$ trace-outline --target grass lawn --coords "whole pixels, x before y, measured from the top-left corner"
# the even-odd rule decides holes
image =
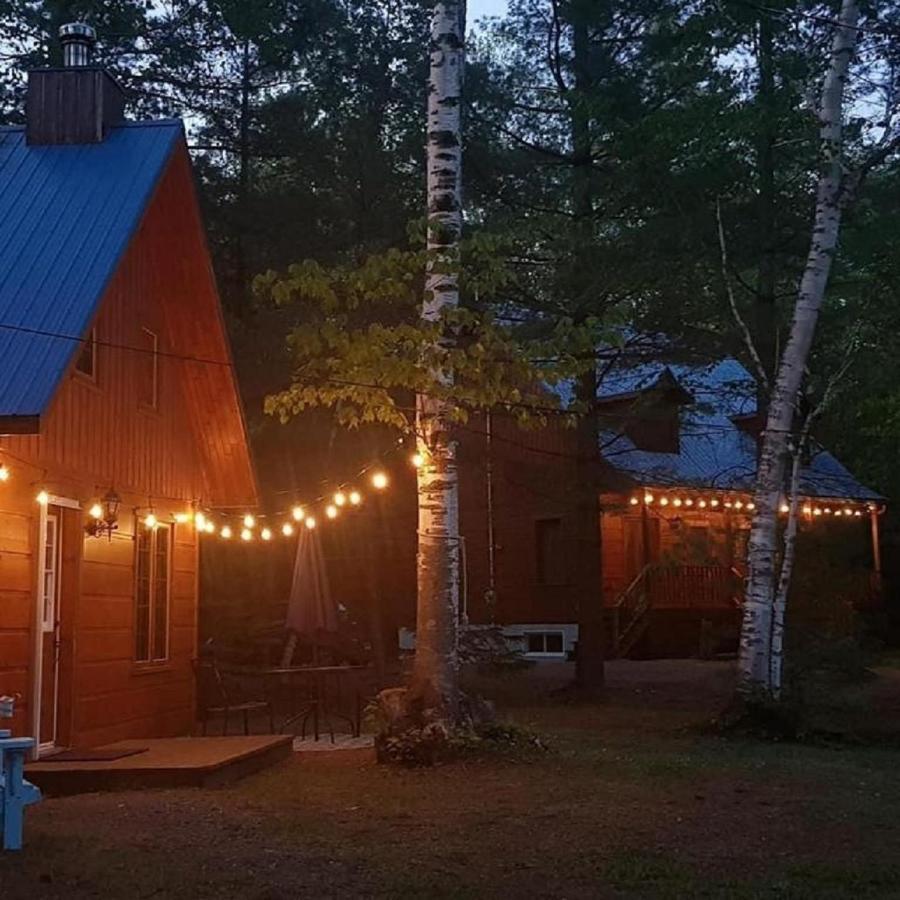
[[[405,771],[377,766],[366,751],[307,754],[227,788],[210,791],[154,791],[50,799],[28,812],[25,852],[0,856],[0,898],[275,898],[380,896],[549,897],[900,898],[900,751],[886,748],[833,748],[724,740],[695,728],[729,695],[731,667],[717,662],[621,662],[609,665],[609,699],[598,705],[561,705],[546,694],[566,674],[554,665],[487,682],[507,718],[540,730],[550,741],[550,751],[521,758],[487,758],[426,770]]]

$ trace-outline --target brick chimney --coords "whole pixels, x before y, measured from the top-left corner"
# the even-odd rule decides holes
[[[92,65],[91,59],[96,36],[93,27],[83,23],[72,23],[61,26],[59,31],[64,60],[64,67],[34,69],[29,72],[26,103],[26,142],[30,145],[65,145],[98,143],[103,141],[111,128],[123,120],[124,94],[118,83],[105,69]]]

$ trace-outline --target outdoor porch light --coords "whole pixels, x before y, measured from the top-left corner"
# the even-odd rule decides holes
[[[89,511],[90,519],[85,526],[86,533],[92,537],[99,537],[105,534],[111,541],[112,533],[118,529],[118,518],[120,503],[120,496],[111,488],[99,501],[93,504]]]

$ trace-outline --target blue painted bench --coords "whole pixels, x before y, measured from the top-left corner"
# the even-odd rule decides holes
[[[24,807],[42,800],[39,789],[24,779],[24,767],[26,755],[34,746],[34,738],[12,738],[8,730],[0,730],[0,833],[2,833],[2,848],[8,850],[18,850],[22,849],[24,816]]]

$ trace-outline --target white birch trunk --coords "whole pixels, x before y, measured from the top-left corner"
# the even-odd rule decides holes
[[[843,0],[832,45],[830,62],[822,92],[820,115],[821,170],[819,177],[811,244],[800,285],[789,338],[780,363],[770,403],[763,439],[755,492],[756,511],[751,530],[748,553],[749,571],[744,608],[739,659],[741,690],[745,693],[771,690],[770,656],[773,606],[775,591],[778,505],[786,470],[789,438],[793,427],[796,402],[838,240],[842,203],[842,118],[845,84],[857,37],[858,0]]]
[[[417,442],[424,463],[418,470],[417,637],[413,692],[453,721],[458,712],[458,627],[460,547],[456,450],[444,401],[421,394],[417,399]],[[458,306],[459,242],[462,227],[460,102],[464,59],[464,4],[459,0],[438,0],[434,5],[431,29],[427,146],[428,259],[422,317],[427,323],[439,320],[446,310]],[[439,380],[451,381],[451,372],[435,373]]]
[[[773,603],[773,613],[770,658],[770,690],[773,698],[780,699],[783,683],[785,616],[788,596],[796,553],[796,543],[798,524],[800,473],[803,451],[805,444],[805,438],[795,450],[792,464],[788,503],[789,507],[783,540],[783,552],[777,587]]]

